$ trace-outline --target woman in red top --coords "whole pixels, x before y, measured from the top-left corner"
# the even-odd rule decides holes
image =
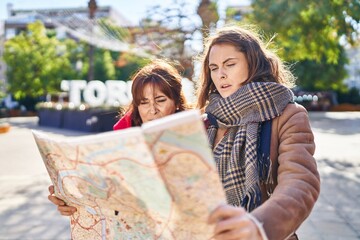
[[[186,102],[183,91],[182,92],[181,76],[175,67],[163,60],[155,60],[138,71],[133,78],[132,91],[133,99],[128,109],[124,115],[113,127],[114,130],[119,130],[135,126],[139,126],[143,123],[169,115],[186,109]],[[48,199],[53,203],[58,206],[58,210],[61,215],[68,216],[72,215],[76,211],[76,207],[68,206],[63,201],[54,195],[54,187],[52,184],[49,188],[49,194]]]

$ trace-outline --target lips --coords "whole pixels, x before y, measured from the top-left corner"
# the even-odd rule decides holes
[[[222,85],[221,86],[222,89],[225,89],[232,86],[228,84],[224,84]]]

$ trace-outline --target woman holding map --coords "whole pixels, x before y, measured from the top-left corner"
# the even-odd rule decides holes
[[[288,87],[292,85],[294,77],[286,68],[277,55],[267,49],[255,33],[237,26],[229,26],[220,29],[208,39],[203,55],[198,98],[198,107],[207,113],[209,140],[227,199],[227,205],[221,205],[210,214],[209,223],[214,225],[214,239],[297,239],[295,232],[310,213],[319,195],[320,183],[316,162],[313,156],[315,149],[314,137],[310,126],[307,112],[303,107],[293,102],[293,94]],[[262,129],[268,122],[268,134],[263,134]],[[263,145],[269,150],[260,152]]]
[[[182,78],[177,69],[165,60],[154,60],[154,61],[140,69],[133,78],[132,89],[132,93],[133,99],[126,113],[114,126],[114,130],[119,130],[135,126],[139,126],[143,123],[185,110],[187,107],[186,99],[182,90],[182,86],[181,82]],[[49,188],[49,194],[48,199],[53,203],[58,206],[58,211],[65,216],[70,216],[76,211],[76,207],[68,206],[63,201],[54,195],[54,187],[52,184]]]

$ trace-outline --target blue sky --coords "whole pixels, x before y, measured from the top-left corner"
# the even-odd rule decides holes
[[[165,6],[173,3],[173,0],[97,0],[97,4],[101,6],[113,6],[116,10],[122,14],[128,19],[135,24],[145,15],[146,10],[150,7],[158,4],[162,6]],[[88,0],[0,0],[0,20],[4,20],[7,16],[7,3],[13,4],[13,9],[27,9],[50,8],[75,7],[82,7],[87,6]],[[218,0],[219,7],[221,12],[226,6],[230,5],[241,4],[245,4],[249,2],[249,0]],[[195,0],[184,0],[189,3],[189,9],[195,10],[199,2]]]

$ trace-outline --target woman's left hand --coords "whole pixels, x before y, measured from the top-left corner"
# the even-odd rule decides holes
[[[248,240],[262,240],[259,230],[257,226],[246,211],[245,209],[239,207],[235,207],[228,205],[221,205],[213,211],[210,215],[208,220],[209,224],[215,224],[214,233],[213,238],[219,240],[233,240],[237,239]]]

